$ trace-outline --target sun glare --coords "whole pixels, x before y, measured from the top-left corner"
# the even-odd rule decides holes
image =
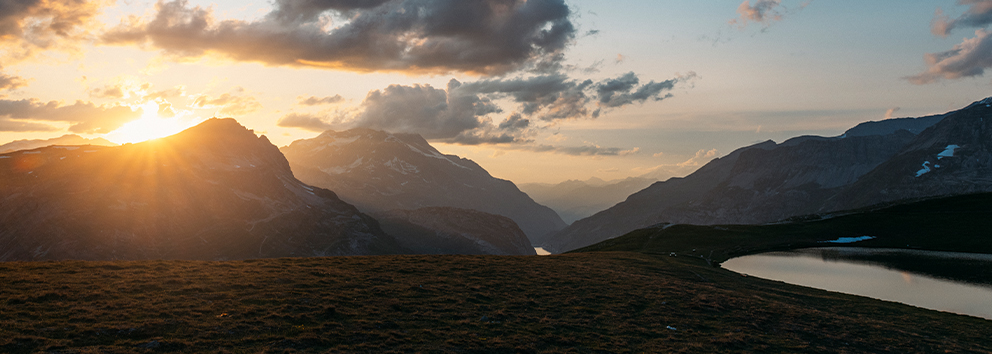
[[[158,115],[159,105],[154,102],[149,102],[139,106],[144,110],[141,118],[127,123],[105,136],[106,139],[119,144],[130,143],[136,143],[164,137],[178,133],[196,124],[196,120],[187,120],[183,119],[179,116],[168,118],[163,118]]]

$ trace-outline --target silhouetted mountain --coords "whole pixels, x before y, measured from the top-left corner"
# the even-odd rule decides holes
[[[519,184],[520,188],[537,202],[551,208],[557,212],[567,224],[589,216],[606,209],[624,200],[627,196],[648,186],[658,180],[639,177],[631,177],[622,180],[604,181],[597,178],[592,178],[586,181],[570,180],[557,184],[533,183]]]
[[[299,140],[281,149],[290,163],[297,178],[309,184],[333,190],[344,200],[372,213],[397,209],[418,209],[423,207],[442,206],[471,209],[508,217],[517,223],[533,244],[541,244],[546,236],[567,226],[552,209],[535,202],[511,182],[495,178],[473,161],[452,155],[441,154],[418,134],[394,134],[368,129],[353,129],[341,132],[328,131],[312,139]]]
[[[992,111],[992,99],[986,99],[958,111],[915,119],[905,118],[859,124],[842,136],[830,138],[807,136],[794,138],[780,144],[767,142],[740,149],[723,158],[714,160],[689,176],[657,183],[631,196],[623,203],[585,219],[577,221],[551,238],[545,248],[553,252],[561,252],[593,244],[641,228],[663,223],[708,225],[717,224],[757,224],[773,222],[800,215],[826,213],[895,201],[987,191],[992,190],[992,131],[984,120]]]
[[[28,140],[17,140],[6,144],[0,145],[0,154],[20,150],[28,150],[55,145],[86,145],[109,146],[114,146],[118,145],[103,138],[88,139],[77,135],[72,134],[68,134],[57,138]]]
[[[576,252],[614,251],[674,254],[680,257],[701,257],[713,262],[722,262],[733,257],[764,252],[812,247],[831,247],[849,245],[871,248],[896,248],[922,250],[981,253],[992,253],[992,235],[988,230],[992,229],[992,193],[976,193],[948,197],[924,199],[893,205],[882,204],[853,210],[838,211],[822,217],[815,215],[795,218],[788,221],[762,225],[724,225],[712,226],[690,225],[659,225],[636,230],[619,237],[576,250]],[[987,263],[931,260],[922,264],[917,258],[878,255],[874,256],[864,255],[858,260],[872,262],[892,268],[934,276],[988,285],[992,284],[992,268]]]
[[[395,253],[402,251],[393,238],[382,232],[375,220],[337,198],[333,192],[308,186],[294,178],[285,157],[264,136],[258,137],[232,119],[211,119],[195,127],[166,138],[118,147],[86,147],[57,146],[0,155],[0,231],[0,261],[66,259],[103,260],[134,259],[193,259],[208,260],[271,257],[349,255]]]
[[[400,245],[418,254],[479,254],[502,255],[535,255],[536,253],[528,238],[513,220],[506,217],[473,210],[447,207],[428,207],[415,210],[396,210],[374,214],[385,232],[396,237]]]

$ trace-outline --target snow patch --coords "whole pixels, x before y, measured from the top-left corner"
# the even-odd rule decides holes
[[[945,157],[953,157],[956,149],[961,147],[958,145],[948,145],[945,149],[945,150],[938,154],[938,160],[939,160]]]
[[[328,174],[341,174],[349,171],[361,165],[363,161],[364,157],[359,157],[358,159],[348,166],[337,166],[329,168],[322,169],[320,170]]]
[[[11,156],[0,156],[0,159],[6,159],[11,158]]]
[[[820,241],[820,243],[836,243],[843,244],[852,243],[869,240],[877,238],[873,236],[862,236],[860,237],[841,237],[835,240],[825,241]]]
[[[408,148],[409,148],[413,151],[423,155],[427,157],[446,161],[458,167],[471,170],[470,168],[461,165],[453,161],[452,160],[436,151],[425,152],[419,149],[412,145],[407,144]]]
[[[384,163],[384,165],[400,173],[405,175],[411,173],[420,173],[419,168],[396,157],[393,158],[393,159]]]
[[[41,151],[25,151],[27,152],[23,152],[23,154],[41,154]]]
[[[931,171],[930,167],[928,166],[930,163],[929,161],[925,161],[922,165],[923,168],[916,173],[916,177],[919,177]]]

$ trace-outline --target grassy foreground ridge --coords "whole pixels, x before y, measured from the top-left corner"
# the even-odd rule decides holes
[[[702,259],[616,252],[546,256],[394,256],[279,259],[223,262],[166,261],[114,262],[0,262],[0,353],[248,352],[479,352],[506,353],[751,352],[992,352],[992,326],[989,321],[747,277],[709,266]]]

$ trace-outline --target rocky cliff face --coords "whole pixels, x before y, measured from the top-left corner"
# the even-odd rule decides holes
[[[394,134],[367,129],[354,129],[341,132],[328,131],[313,139],[299,140],[281,149],[289,161],[296,176],[306,183],[335,191],[344,200],[372,213],[398,209],[414,209],[437,206],[471,209],[507,217],[516,222],[534,244],[542,244],[545,236],[566,226],[554,211],[533,201],[528,195],[520,191],[512,182],[495,178],[473,161],[452,155],[441,154],[418,134]]]
[[[514,221],[506,217],[472,210],[446,207],[430,207],[413,210],[396,210],[374,214],[384,230],[398,239],[400,245],[418,254],[478,254],[501,255],[536,255],[535,251],[527,237]]]
[[[713,224],[757,224],[773,222],[801,215],[826,213],[895,201],[987,191],[992,189],[992,131],[983,118],[992,116],[992,99],[987,99],[955,112],[915,119],[905,118],[860,124],[839,137],[829,138],[808,136],[795,138],[779,144],[767,142],[740,149],[725,157],[713,161],[687,177],[660,182],[632,195],[624,202],[588,218],[580,220],[553,236],[545,248],[552,252],[562,252],[592,244],[641,228],[662,223]]]
[[[258,137],[232,119],[212,119],[174,136],[120,147],[57,146],[0,155],[0,230],[0,261],[68,259],[99,260],[139,259],[189,259],[212,260],[270,257],[352,255],[395,253],[401,251],[394,239],[382,232],[375,220],[337,198],[333,192],[308,186],[295,179],[285,158],[264,136]]]

